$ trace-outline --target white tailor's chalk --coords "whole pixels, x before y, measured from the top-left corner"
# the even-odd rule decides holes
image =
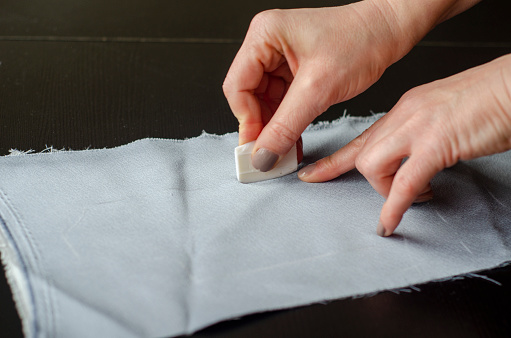
[[[251,154],[255,144],[255,141],[236,147],[235,150],[235,156],[237,179],[242,183],[249,183],[281,177],[297,170],[298,165],[296,143],[293,147],[281,160],[274,168],[266,172],[261,172],[253,167],[251,161]]]

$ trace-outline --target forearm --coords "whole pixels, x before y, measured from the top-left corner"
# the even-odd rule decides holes
[[[401,58],[430,31],[438,24],[468,9],[481,1],[479,0],[366,0],[370,6],[371,6],[385,18],[396,42],[395,47],[395,54],[392,62],[396,62]]]

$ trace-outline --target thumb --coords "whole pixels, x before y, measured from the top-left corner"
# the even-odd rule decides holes
[[[288,153],[293,146],[299,139],[301,134],[305,129],[315,118],[326,110],[334,102],[330,102],[329,98],[332,95],[327,95],[328,90],[324,90],[324,78],[318,75],[310,76],[310,72],[298,72],[281,103],[275,113],[258,136],[252,155],[252,164],[254,168],[263,171],[270,171],[280,159]]]
[[[331,180],[355,168],[355,162],[359,154],[369,138],[379,126],[381,126],[390,115],[386,114],[373,124],[367,129],[343,147],[338,150],[333,154],[321,159],[320,160],[301,169],[298,174],[298,177],[303,181],[311,183],[323,182]]]

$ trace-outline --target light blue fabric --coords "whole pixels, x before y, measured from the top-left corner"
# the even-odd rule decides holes
[[[397,288],[496,266],[511,259],[511,156],[510,152],[460,164],[439,174],[433,182],[436,198],[431,202],[410,208],[393,238],[380,238],[374,233],[383,200],[355,170],[329,183],[307,184],[299,181],[295,174],[273,180],[250,184],[239,184],[236,179],[233,150],[237,144],[237,134],[218,136],[205,134],[197,138],[182,141],[145,139],[118,148],[0,157],[0,223],[3,259],[27,335],[51,337],[97,337],[164,336],[188,333],[219,321],[255,312],[283,308]],[[333,152],[368,127],[376,118],[348,118],[308,129],[303,136],[306,162],[310,163]]]

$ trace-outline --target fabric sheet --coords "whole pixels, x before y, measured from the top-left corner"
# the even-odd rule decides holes
[[[301,182],[295,174],[264,182],[243,185],[236,180],[234,157],[238,134],[204,135],[186,140],[145,139],[112,149],[44,153],[0,158],[0,226],[2,258],[26,335],[54,337],[96,337],[165,336],[189,333],[219,321],[252,313],[377,292],[493,267],[511,259],[511,156],[509,152],[459,164],[440,173],[432,182],[436,196],[433,201],[411,207],[393,237],[384,239],[375,235],[382,199],[358,172],[352,171],[328,183],[310,184]],[[345,117],[333,122],[310,127],[303,135],[305,162],[310,163],[337,150],[375,121],[376,117],[366,118]]]

